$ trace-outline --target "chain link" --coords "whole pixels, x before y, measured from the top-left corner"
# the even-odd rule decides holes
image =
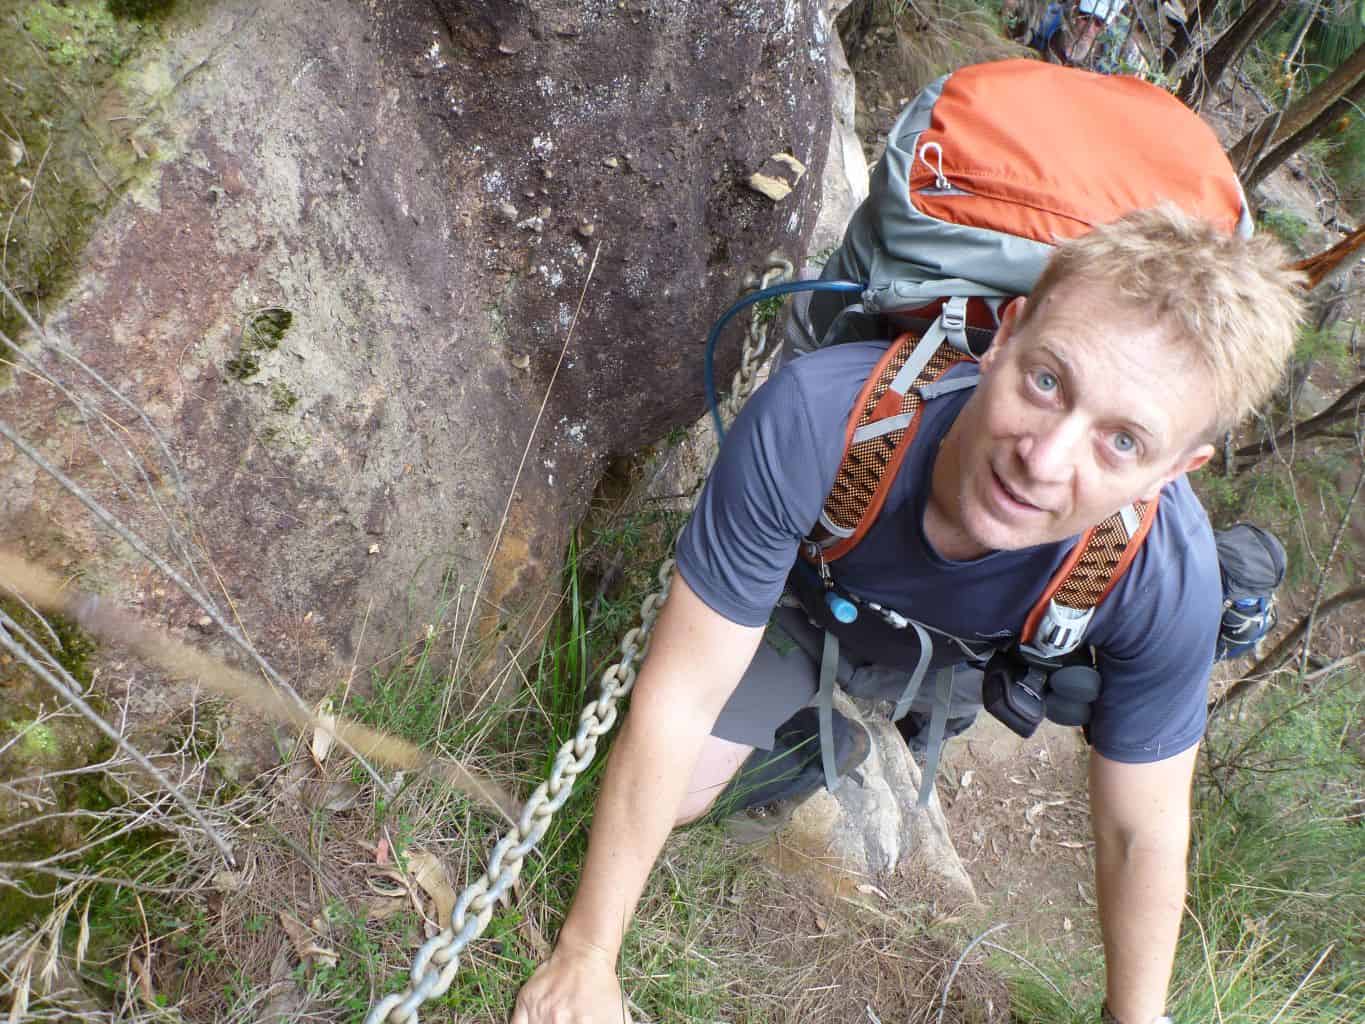
[[[671,556],[663,561],[657,573],[659,589],[642,600],[639,625],[629,630],[619,644],[621,659],[603,672],[598,696],[583,709],[575,735],[560,746],[548,776],[529,797],[516,824],[493,847],[485,873],[461,893],[453,909],[449,926],[423,944],[415,954],[406,988],[375,1003],[365,1018],[365,1024],[417,1024],[422,1003],[443,996],[453,982],[463,950],[486,929],[500,898],[516,883],[526,859],[547,831],[553,814],[568,800],[578,776],[593,762],[599,738],[611,730],[618,716],[617,703],[634,688],[637,661],[643,658],[656,619],[667,596],[676,561]],[[773,318],[764,318],[755,306],[729,396],[721,404],[722,412],[731,419],[753,388],[759,371],[768,356],[768,332]],[[793,265],[775,254],[757,285],[761,289],[793,276]]]

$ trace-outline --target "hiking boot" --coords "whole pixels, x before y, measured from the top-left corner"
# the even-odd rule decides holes
[[[818,711],[809,706],[799,711],[776,730],[774,749],[768,751],[755,749],[717,799],[711,815],[714,821],[723,819],[733,838],[757,839],[776,830],[786,823],[795,807],[825,784],[820,748]],[[865,729],[835,710],[833,714],[833,733],[836,766],[841,777],[856,769],[866,757],[870,749],[870,739]]]
[[[930,716],[911,711],[895,723],[917,763],[921,763],[927,752]],[[946,722],[944,736],[945,741],[966,731],[975,722],[976,712],[970,715],[948,718]]]

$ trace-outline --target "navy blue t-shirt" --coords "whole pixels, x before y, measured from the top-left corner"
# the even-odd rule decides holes
[[[763,626],[780,597],[800,544],[816,523],[841,461],[847,422],[862,385],[885,350],[886,342],[838,345],[795,360],[755,393],[738,416],[678,545],[677,566],[689,586],[712,610],[740,625]],[[1145,763],[1171,757],[1198,742],[1204,730],[1207,686],[1221,610],[1221,587],[1212,530],[1201,506],[1183,475],[1164,489],[1153,526],[1132,565],[1096,611],[1085,638],[1095,648],[1104,686],[1094,708],[1089,737],[1099,753],[1118,762]],[[923,535],[923,517],[934,458],[940,443],[971,392],[960,391],[926,402],[920,425],[879,517],[856,548],[832,566],[842,587],[956,637],[987,641],[1016,636],[1076,539],[957,562],[941,558]]]

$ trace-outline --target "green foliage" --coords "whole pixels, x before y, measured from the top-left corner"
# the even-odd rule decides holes
[[[1266,694],[1246,721],[1214,723],[1196,786],[1187,906],[1167,1010],[1175,1021],[1221,1021],[1225,1024],[1355,1024],[1365,997],[1365,960],[1359,938],[1365,930],[1365,830],[1360,825],[1359,780],[1365,767],[1365,734],[1361,727],[1365,676],[1341,673],[1302,689],[1291,687]],[[1001,960],[1000,967],[1019,973],[1012,987],[1014,1020],[1023,1024],[1089,1024],[1098,1018],[1098,996],[1077,1007],[1032,974]],[[1103,977],[1100,963],[1075,964],[1071,974],[1092,992]]]
[[[1260,211],[1258,219],[1260,226],[1274,234],[1291,249],[1302,253],[1308,236],[1309,226],[1305,220],[1292,211],[1277,207],[1266,207]]]
[[[1357,940],[1365,926],[1365,830],[1359,826],[1358,785],[1365,763],[1360,722],[1365,696],[1365,678],[1358,672],[1341,672],[1304,687],[1285,687],[1266,693],[1246,721],[1228,723],[1210,734],[1203,784],[1198,788],[1191,856],[1190,913],[1204,928],[1185,930],[1175,980],[1175,1019],[1213,1019],[1215,995],[1223,1020],[1262,1020],[1287,1006],[1281,1021],[1322,1024],[1355,1021],[1365,995],[1365,957]]]
[[[114,200],[134,163],[134,152],[123,139],[138,119],[112,121],[87,115],[90,109],[119,106],[111,84],[157,30],[136,21],[124,22],[113,17],[100,0],[30,0],[6,6],[0,34],[0,106],[7,114],[0,131],[0,276],[38,318],[72,284],[79,255],[95,221]],[[0,301],[0,330],[15,339],[25,326],[19,312]],[[5,367],[0,363],[0,387],[7,381]]]
[[[162,18],[174,11],[177,0],[106,0],[106,5],[110,13],[117,18],[144,21]]]
[[[1311,367],[1317,365],[1324,365],[1345,379],[1350,373],[1352,360],[1348,345],[1349,328],[1345,324],[1337,323],[1318,331],[1308,326],[1302,329],[1296,343],[1293,358],[1296,365]]]

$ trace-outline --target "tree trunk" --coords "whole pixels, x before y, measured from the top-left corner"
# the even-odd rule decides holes
[[[1327,109],[1339,101],[1365,77],[1365,44],[1362,44],[1324,80],[1286,110],[1266,145],[1267,149],[1272,151],[1288,139],[1302,131]],[[1229,157],[1234,166],[1239,166],[1249,156],[1253,156],[1254,137],[1266,123],[1279,115],[1271,115],[1245,136],[1229,151]]]
[[[1166,74],[1170,74],[1182,58],[1197,41],[1202,44],[1213,18],[1219,0],[1201,0],[1196,9],[1188,11],[1183,31],[1177,30],[1173,42],[1161,52],[1163,70]],[[1157,8],[1157,18],[1162,18],[1159,2]]]
[[[1325,127],[1354,110],[1356,105],[1365,99],[1365,75],[1362,75],[1346,92],[1293,135],[1284,137],[1282,141],[1270,148],[1243,177],[1244,188],[1249,192],[1256,187],[1277,167],[1320,133]]]
[[[1182,101],[1197,109],[1201,104],[1204,97],[1216,89],[1224,73],[1241,59],[1247,48],[1277,20],[1287,5],[1288,0],[1254,0],[1212,46],[1203,60],[1196,63],[1182,80],[1177,95]]]

